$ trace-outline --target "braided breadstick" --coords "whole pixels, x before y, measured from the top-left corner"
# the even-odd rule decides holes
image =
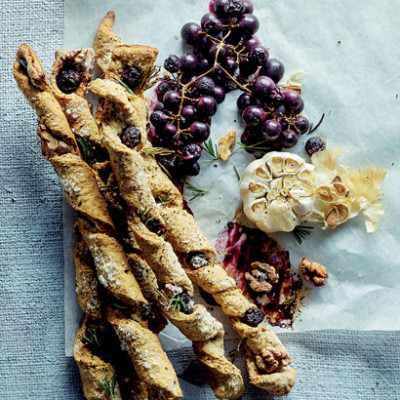
[[[59,124],[53,124],[53,120],[60,121],[61,125],[70,129],[58,103],[54,100],[49,102],[50,108],[46,104],[51,94],[43,69],[33,52],[28,46],[23,45],[23,52],[19,50],[17,60],[14,64],[14,75],[25,96],[30,96],[33,90],[40,96],[36,109],[41,111],[47,117],[43,119],[58,133],[58,137],[53,137],[53,131],[48,131],[44,125],[40,126],[38,132],[41,137],[43,155],[52,163],[62,182],[68,201],[81,217],[83,228],[92,233],[86,235],[88,242],[92,240],[91,234],[104,235],[99,239],[97,235],[93,239],[95,243],[90,242],[94,247],[96,269],[104,274],[100,281],[106,289],[122,301],[127,301],[132,308],[141,311],[147,303],[142,295],[134,277],[128,268],[122,272],[120,269],[121,265],[112,264],[112,257],[116,254],[120,257],[122,253],[110,235],[115,230],[104,200],[97,186],[95,174],[86,163],[82,161],[76,150],[74,136],[70,141],[70,136],[63,132],[58,132]],[[140,334],[147,333],[150,343],[146,343],[156,349],[159,356],[161,365],[164,365],[163,375],[159,377],[160,383],[155,382],[156,378],[144,375],[140,378],[147,384],[153,384],[155,389],[167,393],[169,398],[174,399],[183,396],[175,373],[170,363],[162,349],[157,337],[148,330],[147,323],[138,315],[138,322],[132,321],[137,324],[141,323],[145,326],[140,326]],[[40,89],[34,89],[33,79],[38,73],[43,76],[43,83]],[[108,248],[99,250],[100,255],[96,253],[96,242],[96,241],[104,239]],[[114,277],[118,275],[119,284],[126,287],[117,286]],[[146,359],[148,353],[142,353],[140,359]],[[136,355],[141,351],[139,346],[132,355]],[[20,63],[21,54],[25,55],[24,62]],[[67,143],[59,138],[66,138],[71,144]],[[166,381],[168,386],[162,387]],[[42,96],[43,91],[48,95]],[[43,115],[38,112],[38,116]]]

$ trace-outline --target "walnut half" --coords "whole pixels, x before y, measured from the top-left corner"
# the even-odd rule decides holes
[[[273,285],[278,282],[279,276],[276,272],[275,268],[269,264],[258,262],[253,262],[251,265],[251,271],[245,273],[245,278],[249,285],[252,290],[256,292],[263,292],[268,293],[272,291]]]
[[[323,265],[314,262],[310,262],[307,258],[303,257],[300,263],[300,266],[303,277],[306,281],[310,281],[313,285],[318,287],[326,285],[326,280],[329,276],[326,269]]]
[[[290,356],[284,351],[276,350],[272,349],[264,348],[259,355],[255,355],[255,362],[258,368],[268,373],[272,372],[279,368],[285,367],[291,364]]]

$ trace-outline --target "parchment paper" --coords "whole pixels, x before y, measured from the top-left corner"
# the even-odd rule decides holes
[[[399,251],[399,223],[400,173],[399,169],[400,127],[398,122],[400,110],[400,62],[398,54],[400,15],[396,1],[345,1],[306,0],[300,3],[294,0],[254,0],[255,13],[260,20],[260,29],[257,34],[272,55],[280,58],[286,66],[285,79],[298,69],[303,69],[309,75],[302,95],[306,104],[304,114],[312,121],[317,122],[322,114],[327,114],[319,132],[328,142],[328,146],[340,146],[348,150],[340,162],[356,168],[366,166],[385,166],[389,171],[383,187],[386,213],[382,219],[380,228],[376,234],[366,234],[362,217],[350,221],[333,231],[324,231],[318,228],[299,246],[291,234],[279,234],[274,236],[290,251],[292,263],[297,266],[303,255],[326,266],[330,276],[326,287],[312,290],[300,317],[294,324],[295,331],[326,329],[397,330],[400,326],[399,297],[400,260]],[[116,31],[126,43],[156,46],[160,51],[158,65],[170,54],[182,54],[182,44],[179,34],[181,26],[188,21],[200,21],[202,15],[208,11],[208,0],[155,0],[151,1],[91,0],[65,0],[65,48],[90,47],[98,24],[108,10],[113,9],[116,13]],[[228,163],[203,163],[201,175],[192,179],[193,184],[211,189],[206,195],[189,203],[205,234],[213,241],[228,221],[232,219],[239,201],[238,185],[233,165],[241,172],[253,157],[239,150]],[[65,304],[66,354],[71,355],[73,339],[80,317],[75,299],[73,262],[71,256],[72,237],[70,233],[73,220],[70,212],[65,214]],[[230,129],[237,129],[238,139],[243,129],[236,107],[236,99],[241,92],[236,91],[229,94],[213,119],[211,136],[215,142]],[[189,344],[173,330],[163,335],[162,340],[167,349]],[[302,137],[293,151],[304,156],[304,144],[308,137]]]

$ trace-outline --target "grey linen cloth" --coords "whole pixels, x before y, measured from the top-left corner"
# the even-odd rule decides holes
[[[41,158],[39,140],[35,133],[36,123],[35,115],[18,90],[11,74],[11,66],[19,44],[23,42],[29,43],[37,52],[46,70],[50,70],[55,49],[61,48],[63,36],[64,5],[62,0],[0,0],[0,185],[0,400],[83,399],[78,371],[73,359],[64,357],[64,337],[62,203],[61,189],[51,166]],[[292,400],[351,399],[400,399],[400,332],[320,331],[320,332],[281,334],[299,372],[297,384],[288,398]],[[179,373],[185,377],[181,382],[187,399],[212,399],[213,395],[203,381],[195,382],[201,371],[191,349],[182,349],[169,354]],[[249,385],[245,399],[266,399],[271,397]]]

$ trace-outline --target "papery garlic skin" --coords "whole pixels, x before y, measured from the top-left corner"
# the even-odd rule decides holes
[[[361,213],[364,217],[367,232],[375,232],[379,225],[379,220],[384,213],[384,209],[381,203],[382,195],[380,188],[386,173],[384,168],[369,167],[364,169],[354,170],[337,164],[344,150],[336,147],[312,154],[310,165],[301,157],[292,153],[278,152],[267,153],[264,157],[249,164],[245,170],[240,181],[240,190],[244,212],[249,220],[255,223],[258,228],[268,233],[282,231],[291,231],[298,225],[305,221],[323,223],[323,229],[332,229]]]

